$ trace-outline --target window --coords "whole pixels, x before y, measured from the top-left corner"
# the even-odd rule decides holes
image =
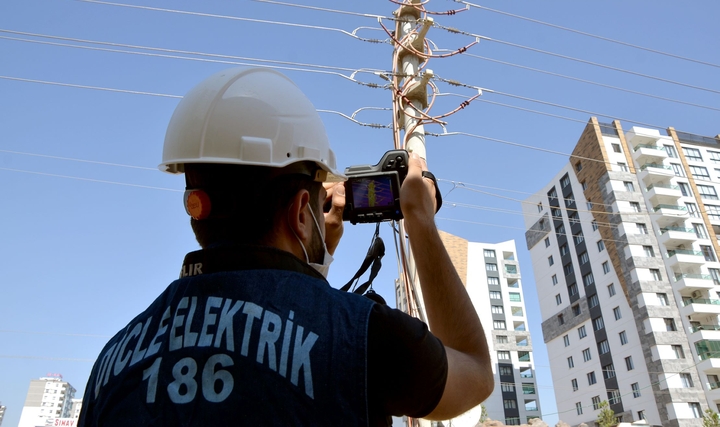
[[[576,409],[577,415],[582,415],[583,413],[583,407],[581,402],[576,402],[575,407],[576,405]]]
[[[581,231],[578,234],[573,236],[574,242],[577,245],[584,241],[584,237]]]
[[[567,276],[573,273],[574,271],[572,264],[573,263],[569,263],[565,265],[563,267],[565,275]]]
[[[691,173],[692,174],[694,178],[704,180],[710,180],[710,176],[708,171],[707,168],[699,166],[689,166]]]
[[[568,249],[568,245],[566,244],[564,244],[559,247],[560,252],[561,256],[567,255],[569,251]]]
[[[582,183],[581,181],[581,186],[583,190],[583,191],[587,189],[588,186],[586,182],[584,180]]]
[[[625,181],[624,184],[624,188],[625,186],[626,191],[632,192],[635,191],[633,183],[629,181]]]
[[[552,255],[548,257],[548,262],[549,266],[552,266],[554,264],[554,260]]]
[[[501,376],[513,376],[513,371],[511,366],[500,366],[499,368],[499,372]]]
[[[642,234],[647,235],[648,233],[648,229],[645,223],[637,223],[636,226],[639,234]]]
[[[568,187],[566,186],[570,185],[570,179],[568,175],[568,173],[561,178],[560,183],[563,188]]]
[[[542,202],[540,202],[537,204],[537,208],[538,212],[542,212],[543,208],[543,206]]]
[[[583,281],[584,286],[589,286],[595,283],[594,281],[594,277],[592,273],[592,272],[585,274],[582,279]]]
[[[598,331],[604,328],[604,321],[602,317],[600,316],[601,317],[594,318],[593,321],[593,327],[594,331]]]
[[[588,383],[589,386],[595,384],[596,382],[596,376],[594,371],[587,373],[587,377]]]
[[[708,235],[706,230],[703,224],[692,224],[694,230],[697,237],[701,239],[707,239]]]
[[[693,382],[690,374],[688,373],[682,373],[680,374],[682,386],[684,388],[692,388],[693,386]]]
[[[666,331],[677,331],[674,319],[670,318],[666,318],[665,317],[664,322],[666,326]]]
[[[617,164],[619,167],[620,171],[626,172],[630,171],[629,170],[626,163],[618,162]]]
[[[643,246],[643,250],[646,257],[654,257],[654,251],[652,247],[653,246]]]
[[[615,372],[614,365],[611,363],[602,367],[603,372],[603,376],[606,380],[607,379],[615,377]]]
[[[671,163],[671,167],[676,176],[684,177],[685,175],[684,171],[681,165],[679,164],[677,164]]]
[[[582,351],[584,361],[586,362],[592,359],[591,354],[591,353],[589,348],[587,348]]]
[[[600,405],[601,401],[599,396],[595,396],[591,399],[592,401],[593,409],[596,410],[600,409]]]
[[[598,306],[599,302],[598,299],[597,294],[594,294],[589,297],[589,303],[588,301],[589,307],[589,308],[593,308],[597,306]]]
[[[512,399],[504,399],[504,408],[507,409],[516,409],[517,407],[517,405],[516,400]]]
[[[549,237],[547,237],[544,239],[545,245],[545,247],[549,247],[551,243]]]
[[[564,323],[564,318],[563,314],[558,314],[557,318],[558,320],[559,325],[563,325]]]
[[[497,354],[498,359],[501,360],[509,360],[510,358],[510,352],[508,351],[498,351]]]
[[[630,202],[630,206],[632,211],[635,212],[641,212],[641,208],[639,202]]]
[[[557,193],[555,187],[553,187],[547,194],[550,201],[551,202],[555,199],[557,199]]]
[[[686,147],[681,147],[684,154],[687,160],[699,161],[703,160],[700,152],[698,149]]]
[[[502,392],[515,392],[515,384],[513,383],[507,383],[503,382],[502,384],[501,382],[501,388]]]
[[[628,339],[627,336],[626,331],[622,331],[619,333],[619,337],[621,345],[624,345],[628,343]]]
[[[604,340],[599,343],[598,344],[598,350],[599,354],[605,354],[609,352],[610,351],[609,344],[607,340]]]
[[[520,377],[523,378],[533,378],[533,371],[531,367],[520,367],[519,369]]]
[[[586,202],[586,206],[588,211],[592,211],[593,207],[593,205],[592,201],[587,200],[589,201]]]
[[[605,275],[606,274],[610,272],[610,270],[609,263],[606,261],[602,263],[602,269]]]
[[[575,304],[573,307],[573,315],[575,316],[579,316],[580,314],[580,304]]]
[[[556,294],[555,298],[556,300],[556,305],[560,305],[562,303],[562,299],[560,294]]]
[[[607,392],[608,402],[611,405],[613,405],[621,402],[621,396],[619,390],[611,390]]]
[[[585,338],[587,335],[585,326],[583,325],[577,329],[579,337],[579,339]]]
[[[567,347],[570,345],[569,334],[568,336],[567,334],[563,336],[564,346]]]
[[[684,353],[682,346],[683,345],[673,345],[671,346],[674,353],[676,359],[683,359],[685,358]]]
[[[613,312],[615,319],[615,320],[619,320],[622,317],[619,306],[614,308],[613,307]]]
[[[555,218],[562,218],[561,210],[559,208],[551,207],[551,215]]]
[[[492,305],[491,308],[491,312],[494,314],[503,314],[504,312],[503,306]]]
[[[689,402],[688,405],[692,413],[694,418],[701,418],[703,417],[701,408],[699,403],[697,402]]]
[[[714,163],[720,163],[720,152],[716,152],[708,150],[707,153],[709,155],[709,159]]]
[[[698,192],[701,198],[712,200],[718,200],[717,192],[713,186],[702,185],[698,184],[697,186]]]
[[[720,269],[714,268],[708,268],[708,271],[713,280],[715,284],[716,285],[720,285]]]
[[[661,306],[669,306],[669,302],[668,297],[666,293],[657,293],[656,295]]]
[[[566,207],[568,207],[572,206],[575,202],[574,196],[571,192],[566,198],[565,196],[565,203]]]
[[[520,293],[512,292],[511,292],[509,294],[509,300],[512,302],[521,302],[521,298]]]
[[[490,299],[502,299],[500,291],[490,291],[489,293],[490,295]]]
[[[662,280],[662,276],[659,269],[650,269],[651,277],[652,275],[653,280],[658,281]]]
[[[690,216],[694,218],[700,218],[697,206],[695,203],[685,203],[686,208]],[[706,205],[706,207],[708,211],[708,216],[713,220],[713,216],[709,213],[711,212],[710,205]],[[714,218],[715,219],[720,219],[720,215]]]
[[[493,263],[486,263],[486,271],[498,271],[497,264]]]
[[[610,297],[614,296],[616,294],[614,284],[611,283],[611,284],[607,286],[608,292]]]
[[[638,411],[638,420],[646,420],[645,414],[644,410],[640,410],[642,411]]]
[[[570,368],[574,368],[574,364],[572,356],[571,356],[567,358],[568,367]]]
[[[641,396],[639,385],[636,381],[636,383],[631,384],[631,388],[633,392],[633,397],[636,398],[637,398]]]
[[[568,292],[571,297],[577,294],[578,293],[578,289],[576,284],[574,283],[569,286],[568,287]]]
[[[588,252],[584,252],[579,255],[579,260],[581,265],[586,263],[589,261],[589,257],[587,253]]]
[[[524,316],[523,310],[522,307],[515,306],[511,306],[511,312],[512,316],[516,317],[520,317]]]
[[[496,338],[496,342],[500,344],[508,343],[508,336],[501,335],[497,335]]]
[[[557,276],[552,274],[551,279],[553,286],[557,284],[558,282]]]
[[[536,394],[536,392],[535,385],[531,383],[523,383],[522,386],[523,394]]]
[[[621,149],[619,144],[615,143],[613,143],[611,144],[613,151],[613,152],[617,153],[621,153]]]
[[[627,370],[630,371],[634,369],[634,365],[631,356],[629,356],[625,358],[625,362]]]
[[[601,240],[599,241],[597,241],[597,246],[598,252],[602,252],[605,248],[604,242]]]
[[[560,235],[564,235],[565,233],[565,229],[563,224],[561,224],[556,227],[556,233]]]
[[[670,158],[678,158],[678,156],[674,146],[670,145],[664,145],[664,148]]]
[[[690,197],[690,196],[692,193],[690,188],[688,184],[683,182],[678,182],[681,192],[684,197]]]
[[[592,226],[593,231],[595,231],[599,229],[598,224],[596,220],[593,220],[591,224]]]
[[[700,244],[700,248],[706,261],[712,262],[716,261],[716,258],[713,251],[711,246],[701,245]]]

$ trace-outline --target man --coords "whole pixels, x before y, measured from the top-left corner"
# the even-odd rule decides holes
[[[434,336],[422,322],[361,296],[332,289],[324,277],[342,233],[343,186],[331,184],[342,180],[320,119],[311,103],[288,78],[267,69],[231,69],[215,74],[194,88],[179,104],[168,127],[161,169],[186,175],[185,206],[201,250],[187,254],[179,278],[107,344],[94,367],[84,395],[80,426],[145,425],[221,426],[226,425],[387,425],[390,415],[448,419],[482,402],[493,389],[493,375],[483,329],[465,290],[443,246],[434,223],[434,183],[422,176],[424,161],[412,155],[400,198]],[[332,206],[323,214],[325,202]]]

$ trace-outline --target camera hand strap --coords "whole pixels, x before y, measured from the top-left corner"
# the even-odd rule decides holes
[[[363,294],[366,290],[372,286],[372,282],[377,275],[382,265],[381,260],[385,253],[385,246],[383,241],[379,236],[379,229],[380,223],[377,223],[375,232],[369,249],[363,263],[350,281],[341,288],[342,291],[350,291],[352,285],[372,266],[368,281],[357,287],[353,292],[359,294]]]

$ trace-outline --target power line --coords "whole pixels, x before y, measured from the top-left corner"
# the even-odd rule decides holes
[[[29,156],[62,160],[80,162],[86,163],[120,167],[137,169],[146,170],[158,171],[157,168],[144,167],[140,166],[136,166],[114,163],[98,161],[80,159],[49,155],[15,151],[10,150],[0,149],[0,152],[12,154]],[[4,332],[1,329],[0,332]]]
[[[0,75],[0,79],[43,84],[85,89],[108,91],[112,92],[143,95],[172,98],[181,98],[183,96],[158,93],[129,90],[117,89],[112,88],[83,85],[46,81],[43,80],[31,79]]]
[[[696,63],[713,67],[720,68],[720,65],[691,58],[658,50],[626,42],[619,40],[593,34],[563,26],[542,21],[535,19],[498,10],[461,0],[452,0],[476,8],[516,18],[570,32],[622,45],[629,47],[670,57]]]
[[[132,187],[139,188],[158,190],[174,192],[183,192],[183,190],[159,187],[135,184],[112,181],[78,177],[65,175],[55,174],[33,171],[1,167],[0,170],[32,174],[44,176],[61,178],[92,182],[109,184]]]
[[[294,7],[312,10],[324,11],[325,12],[337,13],[347,15],[366,17],[378,19],[377,18],[392,20],[395,18],[379,15],[362,13],[356,12],[344,11],[333,9],[314,6],[304,5],[284,2],[269,0],[253,0],[260,3],[276,4],[277,5]]]

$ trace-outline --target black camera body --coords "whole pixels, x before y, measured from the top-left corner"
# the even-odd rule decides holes
[[[346,203],[343,214],[343,221],[349,221],[353,224],[360,223],[375,223],[383,221],[400,220],[403,216],[400,205],[400,188],[408,172],[408,153],[404,150],[393,150],[386,152],[378,164],[353,166],[346,168],[344,173],[349,179],[344,183]]]

